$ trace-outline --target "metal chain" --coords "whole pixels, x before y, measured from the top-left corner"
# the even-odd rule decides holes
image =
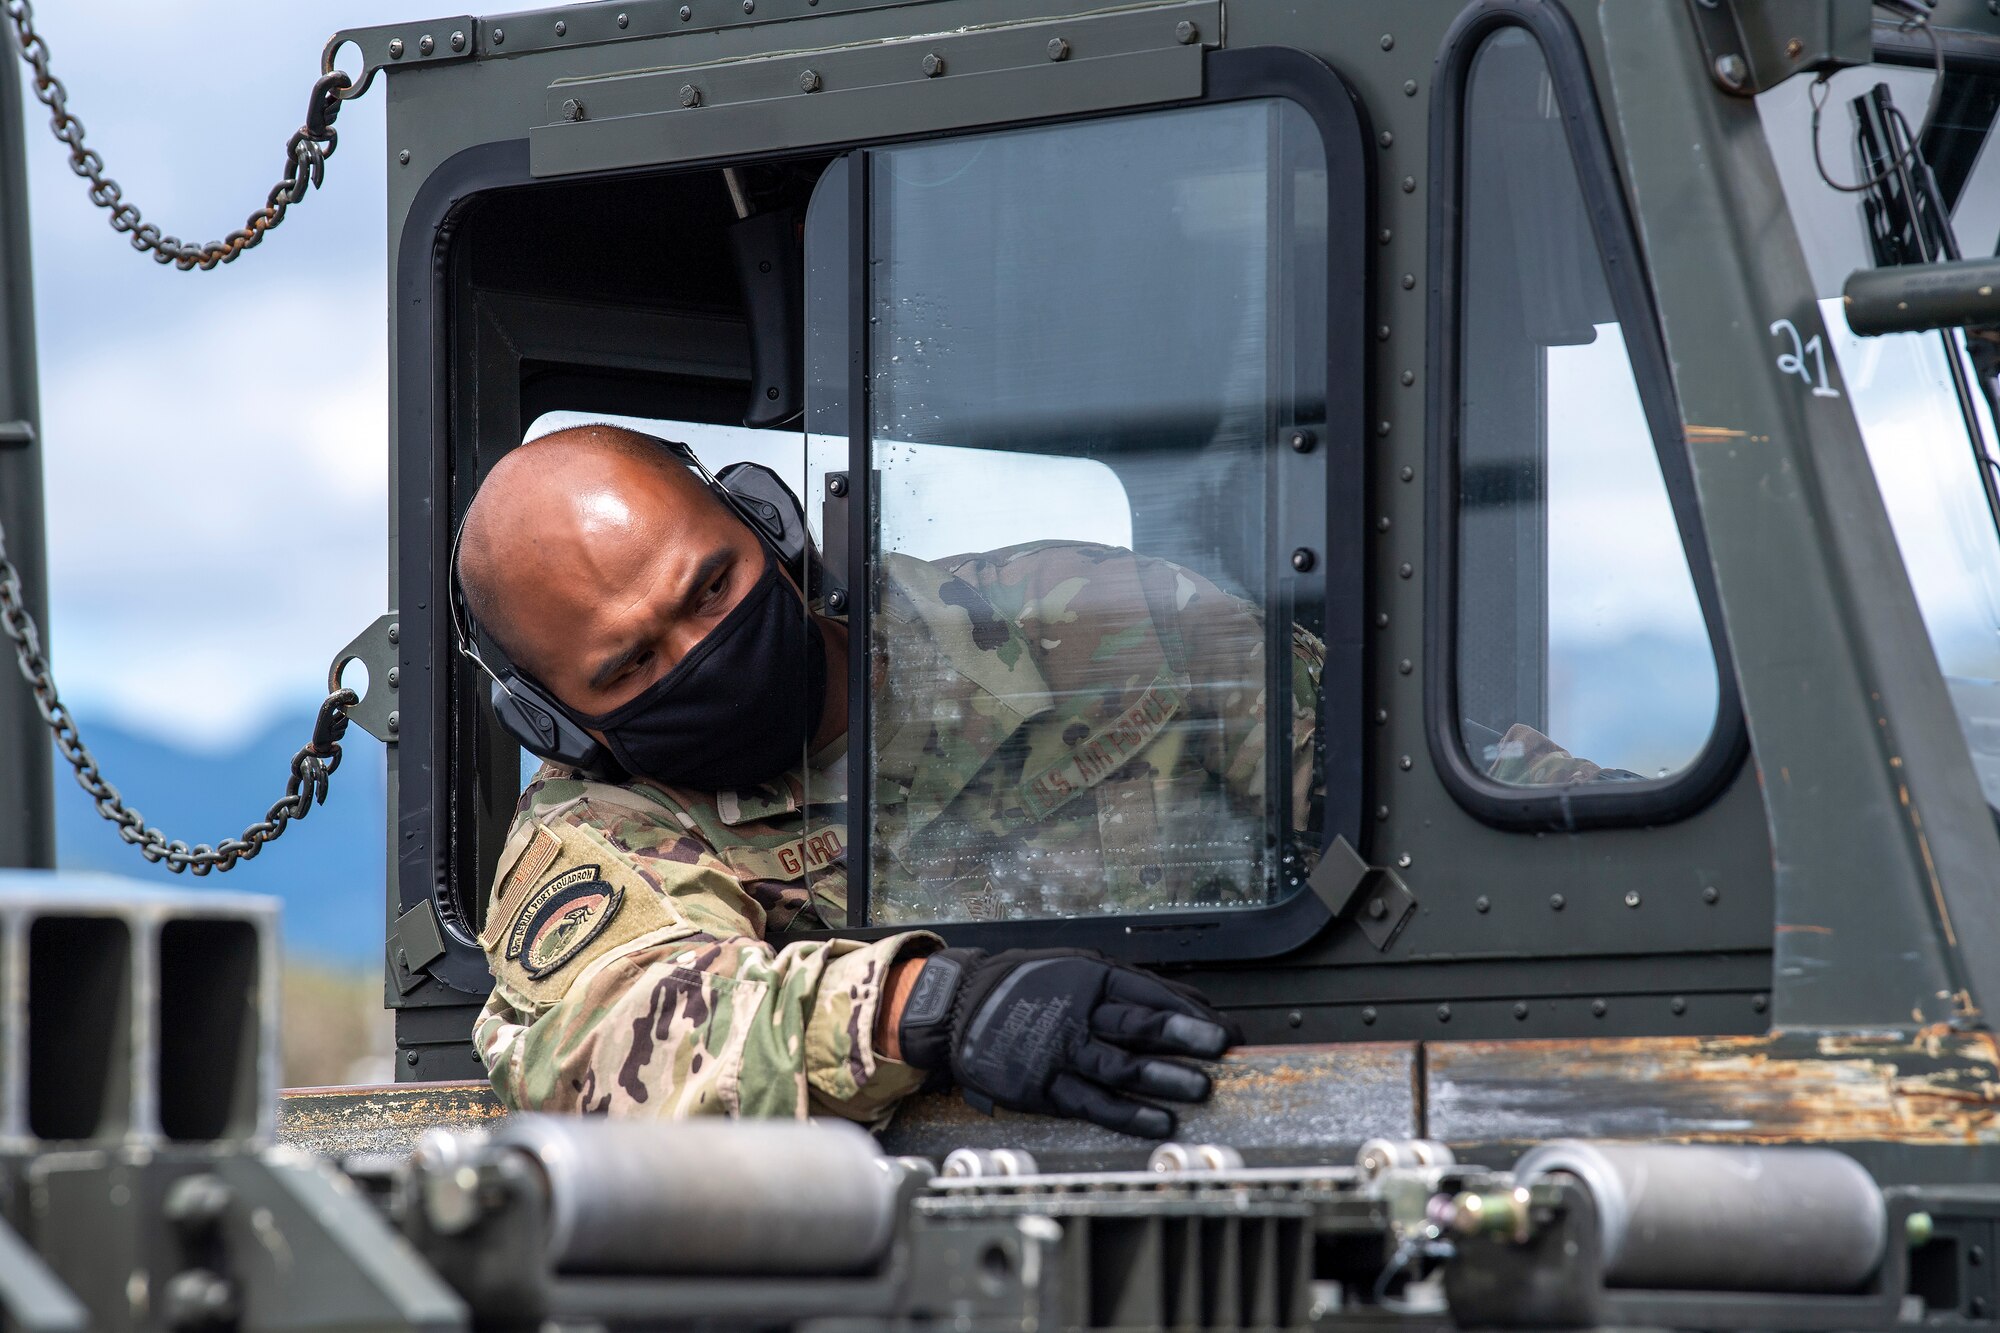
[[[68,111],[66,87],[48,69],[49,47],[34,27],[31,0],[5,0],[5,15],[10,22],[23,59],[32,71],[34,96],[51,112],[51,129],[56,139],[67,147],[71,170],[87,181],[90,201],[109,212],[109,223],[116,232],[130,235],[132,248],[185,271],[196,268],[208,270],[233,261],[284,220],[288,207],[301,201],[309,189],[321,185],[325,160],[334,154],[338,135],[332,126],[342,102],[358,94],[349,75],[331,68],[331,50],[322,63],[322,73],[313,86],[304,124],[286,144],[284,174],[268,194],[265,204],[250,214],[244,226],[220,240],[194,245],[162,233],[157,226],[143,221],[139,208],[123,199],[120,184],[105,175],[103,158],[84,143],[85,126]]]
[[[330,693],[320,707],[310,742],[293,757],[284,796],[270,807],[264,818],[215,847],[172,841],[142,818],[98,772],[96,761],[80,737],[74,720],[60,699],[32,617],[26,607],[18,570],[6,553],[4,528],[0,528],[0,629],[13,642],[21,673],[32,689],[38,708],[61,754],[74,770],[79,785],[94,799],[99,815],[117,826],[120,839],[135,846],[149,862],[163,863],[172,871],[205,875],[212,870],[228,871],[240,861],[255,858],[262,846],[280,836],[292,821],[305,818],[313,806],[324,802],[330,777],[341,761],[340,741],[348,725],[347,710],[359,702],[356,692],[342,688]]]

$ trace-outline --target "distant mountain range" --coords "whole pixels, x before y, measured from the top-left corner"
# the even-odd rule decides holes
[[[193,889],[216,888],[268,894],[282,900],[286,952],[346,967],[380,965],[384,939],[385,765],[382,747],[366,734],[351,729],[326,802],[250,861],[200,879],[148,863],[101,818],[66,766],[58,762],[56,781],[58,861],[65,868],[97,870]],[[100,719],[83,718],[83,731],[103,774],[132,806],[171,838],[212,844],[239,833],[283,794],[291,757],[312,733],[313,713],[280,719],[236,749],[214,753],[191,752]]]

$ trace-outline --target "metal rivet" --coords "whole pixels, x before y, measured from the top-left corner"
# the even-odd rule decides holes
[[[399,710],[392,710],[388,715],[386,722],[387,730],[394,732],[399,730],[400,722]]]
[[[576,122],[585,119],[585,111],[582,103],[575,98],[567,99],[562,105],[560,113],[563,120],[569,122]]]
[[[800,73],[798,83],[801,90],[806,93],[813,93],[819,91],[823,86],[821,77],[817,71],[807,68]]]
[[[1379,821],[1385,821],[1389,818],[1390,812],[1390,808],[1386,805],[1379,805],[1376,810],[1376,816]]]
[[[1415,372],[1406,369],[1400,376],[1401,383],[1406,387],[1413,386],[1416,380]]]
[[[1389,340],[1391,336],[1391,327],[1385,324],[1378,326],[1376,335],[1379,341],[1385,342]]]
[[[1753,1012],[1764,1013],[1768,1006],[1768,996],[1761,993],[1753,996],[1752,1001]]]
[[[453,31],[448,39],[451,49],[455,52],[461,52],[465,49],[466,39],[464,31]]]
[[[1513,1013],[1516,1020],[1526,1020],[1529,1015],[1529,1006],[1524,1002],[1517,1002],[1513,1008]]]
[[[1372,897],[1367,904],[1367,913],[1373,919],[1379,920],[1387,916],[1388,907],[1385,901],[1379,897]]]
[[[1413,767],[1413,758],[1407,754],[1400,757],[1398,762],[1399,768],[1405,771],[1410,771]]]
[[[398,161],[400,165],[406,166],[410,163],[412,155],[409,150],[405,149],[398,152]]]
[[[566,21],[562,20],[557,20],[554,26],[555,34],[559,37],[566,35],[567,29]]]
[[[1375,623],[1378,628],[1386,629],[1390,623],[1390,619],[1389,615],[1385,610],[1376,614]]]
[[[1413,672],[1413,659],[1405,658],[1399,662],[1398,669],[1401,674],[1408,675]]]
[[[411,1066],[415,1066],[418,1062],[419,1057],[416,1051],[413,1050],[406,1052],[405,1059],[406,1063]]]
[[[1418,85],[1415,80],[1408,80],[1404,85],[1403,89],[1406,95],[1414,97],[1418,90]]]
[[[399,667],[391,666],[386,674],[386,681],[390,688],[398,688],[400,680],[400,671]]]
[[[1450,1021],[1452,1014],[1449,1004],[1439,1004],[1436,1011],[1436,1016],[1439,1022],[1446,1023]]]
[[[1983,1247],[1978,1245],[1968,1246],[1967,1257],[1968,1265],[1974,1267],[1983,1266],[1985,1255]]]
[[[1385,149],[1391,148],[1394,142],[1394,137],[1392,132],[1385,130],[1380,133],[1378,141],[1381,147]]]
[[[1787,56],[1795,61],[1803,54],[1804,44],[1799,38],[1788,39],[1785,49]]]
[[[1408,579],[1412,577],[1414,572],[1412,564],[1408,562],[1404,562],[1399,565],[1398,573],[1401,578]]]
[[[1385,515],[1378,518],[1376,527],[1379,532],[1386,532],[1390,530],[1391,526],[1391,521],[1390,517]]]
[[[1412,290],[1416,284],[1416,280],[1414,274],[1410,273],[1405,273],[1401,279],[1401,284],[1404,290]]]
[[[1406,176],[1402,179],[1401,186],[1403,193],[1414,193],[1416,186],[1416,181],[1414,176]]]
[[[1067,40],[1059,37],[1050,39],[1046,48],[1048,59],[1059,62],[1067,59],[1071,52],[1071,47]]]
[[[679,91],[679,97],[680,105],[684,108],[692,108],[700,105],[702,98],[701,91],[692,84],[682,85]]]
[[[1474,904],[1476,912],[1484,914],[1490,911],[1491,904],[1489,898],[1484,895],[1480,895],[1475,900]]]
[[[747,15],[755,13],[755,0],[743,0],[742,5],[742,12]]]
[[[1389,719],[1389,714],[1387,710],[1378,708],[1374,715],[1374,719],[1377,725],[1386,725]]]
[[[505,35],[503,28],[496,27],[493,31],[491,40],[494,45],[500,45],[504,43]]]
[[[1637,909],[1641,904],[1641,896],[1637,890],[1629,890],[1625,893],[1623,901],[1628,908]]]
[[[1686,1013],[1687,1003],[1683,997],[1676,996],[1670,1000],[1670,1011],[1677,1016]]]
[[[679,18],[684,22],[691,20],[693,13],[691,6],[687,5],[681,5],[678,11]]]
[[[1559,893],[1555,893],[1550,896],[1549,901],[1549,905],[1552,910],[1560,912],[1566,907],[1566,900],[1563,894]]]
[[[921,69],[925,76],[934,78],[940,76],[945,72],[946,66],[944,58],[934,52],[924,54],[921,63]]]
[[[1312,430],[1300,428],[1293,431],[1289,437],[1288,443],[1294,451],[1302,454],[1311,452],[1316,443],[1316,435]]]
[[[419,55],[424,56],[431,55],[435,48],[435,43],[433,37],[427,34],[420,38],[418,45]]]
[[[1291,564],[1295,571],[1303,573],[1312,570],[1316,563],[1316,555],[1311,549],[1302,547],[1296,549],[1291,556]]]
[[[1392,424],[1386,420],[1378,423],[1377,430],[1378,436],[1386,438],[1392,431]]]
[[[1176,25],[1175,34],[1181,44],[1194,44],[1199,38],[1200,34],[1197,25],[1190,21],[1183,20]]]
[[[1365,1006],[1361,1012],[1361,1016],[1362,1020],[1365,1025],[1372,1025],[1376,1022],[1377,1016],[1377,1010],[1372,1006]]]
[[[834,590],[827,595],[826,602],[829,610],[838,613],[844,611],[848,601],[846,592],[840,590]]]
[[[828,479],[828,487],[830,494],[836,497],[846,496],[848,489],[848,479],[843,476],[834,476]]]
[[[622,12],[616,15],[615,21],[618,28],[623,29],[629,27],[629,15]]]
[[[1398,869],[1408,869],[1413,863],[1412,855],[1406,852],[1399,856],[1395,864]]]
[[[1405,466],[1400,471],[1399,475],[1401,481],[1407,483],[1413,480],[1414,475],[1414,471],[1413,467]]]
[[[1380,46],[1383,51],[1391,51],[1395,45],[1393,35],[1385,34],[1380,39]]]
[[[1393,237],[1393,230],[1388,228],[1382,228],[1378,234],[1378,240],[1380,244],[1385,245],[1389,244]]]
[[[399,623],[392,623],[388,629],[386,635],[388,641],[392,644],[398,643],[400,638],[400,628]]]
[[[388,45],[388,53],[391,59],[398,60],[402,58],[405,49],[403,40],[399,38],[392,38]]]
[[[1287,1013],[1287,1019],[1288,1025],[1294,1028],[1301,1027],[1303,1020],[1303,1016],[1300,1011],[1294,1010]]]
[[[1608,1013],[1608,1005],[1606,1001],[1600,998],[1593,1001],[1591,1008],[1594,1017],[1602,1018]]]
[[[1717,58],[1713,65],[1715,75],[1723,85],[1733,91],[1741,91],[1746,87],[1749,73],[1748,65],[1739,54],[1729,53]]]
[[[1719,901],[1719,891],[1714,885],[1703,887],[1702,898],[1706,904],[1713,905]]]

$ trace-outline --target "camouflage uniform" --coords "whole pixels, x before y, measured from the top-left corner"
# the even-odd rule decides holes
[[[1503,783],[1520,786],[1559,786],[1590,782],[1643,781],[1642,776],[1629,770],[1604,767],[1590,760],[1574,756],[1538,730],[1522,722],[1510,727],[1494,747],[1489,776]]]
[[[1262,802],[1266,779],[1264,634],[1258,610],[1180,566],[1097,545],[1037,543],[930,564],[893,553],[883,558],[875,643],[871,925],[1059,915],[1266,899]],[[765,786],[734,793],[594,782],[547,763],[525,790],[499,864],[482,941],[497,982],[474,1035],[500,1097],[512,1107],[653,1116],[830,1114],[877,1123],[923,1076],[875,1051],[874,1026],[889,965],[938,947],[937,936],[914,930],[871,941],[795,938],[848,924],[844,744]],[[1317,810],[1316,718],[1322,650],[1311,634],[1293,631],[1293,710],[1286,761],[1302,821]]]

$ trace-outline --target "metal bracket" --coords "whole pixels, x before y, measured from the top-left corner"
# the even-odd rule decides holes
[[[1398,874],[1389,868],[1370,866],[1344,838],[1338,835],[1322,856],[1308,880],[1309,887],[1325,902],[1335,917],[1352,916],[1356,925],[1378,951],[1386,951],[1414,914],[1418,901]]]
[[[399,615],[393,610],[384,614],[335,655],[329,670],[329,693],[340,687],[340,676],[349,663],[358,660],[367,668],[369,678],[366,692],[358,703],[348,710],[349,721],[382,742],[393,744],[397,740],[400,718],[397,703],[400,675],[398,659]]]
[[[341,46],[351,43],[360,51],[363,64],[346,96],[350,99],[364,94],[380,69],[451,63],[473,58],[480,49],[479,19],[475,16],[463,15],[420,22],[338,30],[325,46],[325,63],[330,67]]]
[[[443,929],[434,905],[429,899],[425,899],[399,917],[386,943],[391,976],[400,994],[408,994],[423,983],[425,969],[447,953]]]
[[[25,420],[0,420],[0,449],[32,446],[36,440],[36,432],[32,424]]]
[[[1803,71],[1826,71],[1869,63],[1873,55],[1871,0],[1756,0],[1744,5],[1735,0],[1687,0],[1712,80],[1726,93],[1750,98]]]

